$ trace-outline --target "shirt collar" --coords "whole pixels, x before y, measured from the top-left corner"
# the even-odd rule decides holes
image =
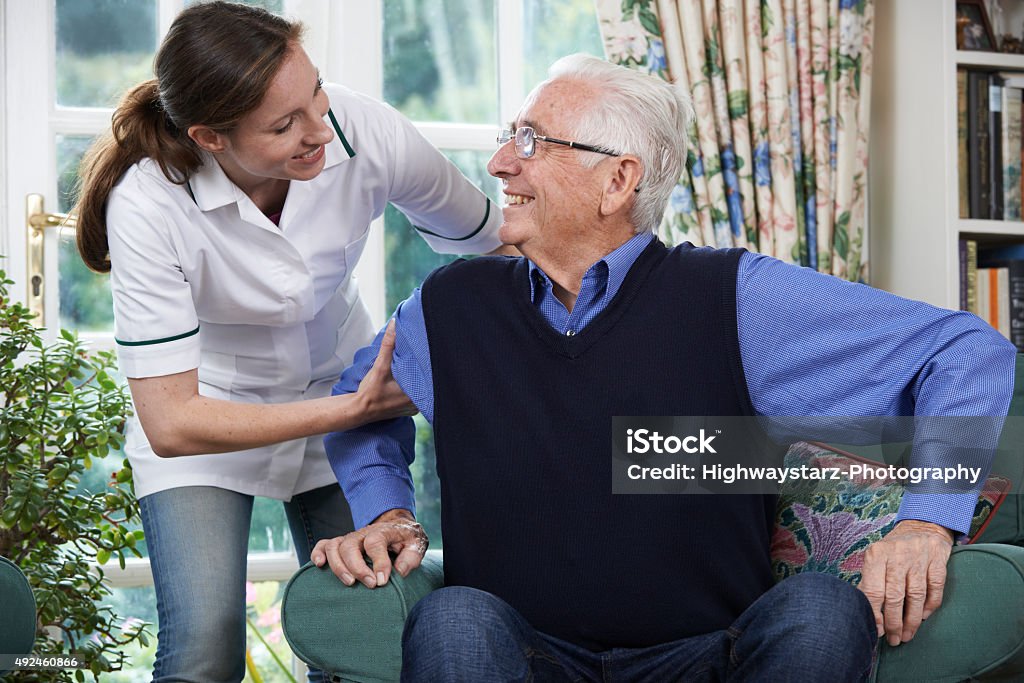
[[[213,210],[229,204],[239,202],[244,194],[226,175],[211,153],[203,152],[203,165],[188,179],[189,187],[198,207],[204,212]],[[353,157],[355,153],[340,124],[336,127],[329,116],[324,119],[336,134],[325,148],[324,170],[342,163]]]
[[[621,286],[626,276],[638,257],[654,238],[653,232],[644,232],[637,234],[595,263],[584,273],[584,278],[607,276],[607,285],[604,300],[609,301],[614,297]],[[551,287],[550,278],[535,264],[528,259],[530,278],[530,293],[531,301],[536,301],[536,288],[538,284],[546,289]]]

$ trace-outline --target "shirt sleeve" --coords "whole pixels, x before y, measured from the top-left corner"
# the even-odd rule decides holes
[[[502,221],[502,212],[438,150],[428,142],[408,119],[392,110],[394,117],[394,135],[393,184],[388,199],[407,216],[414,227],[435,252],[457,254],[480,254],[489,252],[501,246],[497,233]]]
[[[356,529],[367,525],[384,512],[391,509],[406,509],[415,513],[414,487],[409,468],[414,459],[415,425],[411,418],[398,418],[370,424],[356,429],[328,434],[324,441],[329,461],[350,505]],[[396,346],[392,364],[392,373],[398,383],[428,421],[432,421],[433,400],[431,363],[419,289],[396,310]],[[345,369],[332,391],[333,395],[353,393],[374,362],[384,333],[383,328],[370,345],[357,351],[352,365]]]
[[[950,493],[905,493],[897,519],[916,519],[935,523],[962,533],[968,532],[978,494],[991,465],[992,456],[1013,391],[1016,347],[971,313],[942,309],[778,261],[765,255],[743,254],[737,280],[737,320],[743,366],[755,411],[766,416],[935,416],[945,418],[977,416],[991,419],[972,422],[976,463],[983,466],[983,474],[975,490]],[[917,430],[914,439],[914,466],[936,466],[942,457],[941,439]]]
[[[108,202],[107,227],[111,266],[111,285],[114,308],[116,346],[120,370],[129,378],[136,378],[167,375],[198,368],[200,360],[199,324],[190,286],[182,273],[166,213],[128,176],[112,193]]]

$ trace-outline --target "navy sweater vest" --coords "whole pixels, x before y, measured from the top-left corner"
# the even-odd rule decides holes
[[[555,332],[529,300],[528,263],[523,259],[498,257],[459,261],[434,272],[423,285],[422,296],[434,381],[434,430],[441,498],[446,584],[476,587],[506,600],[538,630],[595,651],[618,647],[643,647],[726,628],[773,583],[768,554],[776,497],[752,495],[612,495],[611,490],[611,416],[644,415],[753,415],[741,362],[736,321],[735,284],[740,250],[716,250],[685,245],[670,250],[655,240],[638,258],[612,302],[584,329],[570,338]]]

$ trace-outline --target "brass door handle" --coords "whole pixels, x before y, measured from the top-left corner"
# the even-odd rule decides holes
[[[28,307],[36,316],[32,321],[39,327],[45,326],[45,233],[47,228],[60,228],[65,227],[73,229],[77,228],[77,219],[73,215],[49,213],[45,212],[43,194],[28,194],[26,198],[26,244],[28,281],[26,302]]]

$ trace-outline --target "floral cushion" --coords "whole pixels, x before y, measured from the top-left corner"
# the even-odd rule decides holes
[[[860,581],[865,551],[869,544],[879,540],[893,528],[904,489],[900,481],[843,477],[841,481],[801,479],[785,482],[780,493],[771,550],[772,568],[777,581],[802,571],[815,571],[833,574],[856,585]],[[785,467],[798,467],[803,464],[819,468],[838,468],[847,474],[851,464],[871,461],[818,444],[802,442],[793,445],[785,457]],[[975,510],[970,532],[961,544],[975,541],[989,518],[1006,496],[1011,483],[1003,477],[990,477],[986,482]]]

